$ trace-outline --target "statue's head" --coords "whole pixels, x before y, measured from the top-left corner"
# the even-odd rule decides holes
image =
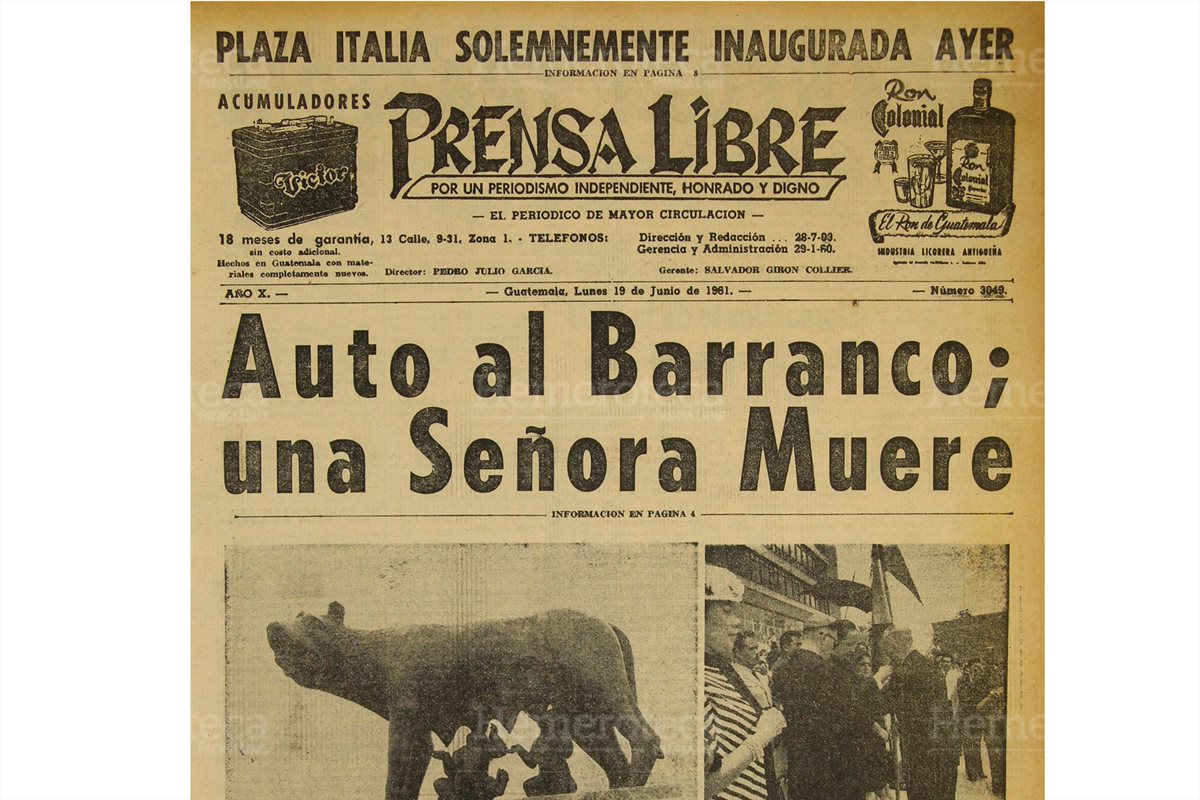
[[[301,612],[290,622],[272,622],[267,628],[268,641],[275,655],[275,661],[288,676],[304,687],[332,691],[344,682],[345,658],[349,635],[344,625],[345,609],[337,601],[330,603],[326,615],[317,616]]]

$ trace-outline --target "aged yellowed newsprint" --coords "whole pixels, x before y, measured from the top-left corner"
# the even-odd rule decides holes
[[[554,796],[752,800],[941,800],[1043,796],[1043,26],[1041,5],[996,3],[578,4],[199,3],[192,7],[193,796],[234,800],[488,800]]]

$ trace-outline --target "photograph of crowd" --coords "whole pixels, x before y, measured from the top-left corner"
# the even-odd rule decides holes
[[[706,800],[946,800],[1005,797],[1008,553],[1006,546],[907,545],[768,545],[707,546],[705,555],[704,712]]]

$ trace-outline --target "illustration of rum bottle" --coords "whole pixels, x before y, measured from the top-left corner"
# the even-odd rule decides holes
[[[1015,119],[1010,113],[991,106],[992,81],[988,79],[976,79],[973,88],[973,104],[959,109],[950,115],[947,122],[947,203],[950,207],[993,214],[998,213],[1012,202]]]

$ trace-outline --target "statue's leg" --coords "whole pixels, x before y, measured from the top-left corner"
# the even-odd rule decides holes
[[[526,797],[533,797],[540,796],[553,793],[542,789],[544,782],[540,773],[526,780],[522,784]]]
[[[558,779],[559,783],[559,794],[568,794],[575,793],[578,787],[571,774],[569,768],[564,767]]]
[[[568,714],[540,714],[537,720],[540,731],[527,765],[539,768],[533,792],[527,792],[527,796],[535,796],[573,793],[577,788],[572,776],[568,761],[574,751],[572,719]]]
[[[637,786],[645,785],[657,760],[663,757],[660,739],[636,707],[630,712],[619,716],[616,722],[616,727],[629,742],[631,749],[631,766],[630,785]]]
[[[433,751],[430,732],[410,716],[392,711],[389,721],[388,771],[385,800],[417,800]]]
[[[601,767],[607,776],[610,789],[631,786],[630,765],[621,748],[614,729],[610,725],[596,730],[590,730],[575,734],[574,739],[581,749]]]

